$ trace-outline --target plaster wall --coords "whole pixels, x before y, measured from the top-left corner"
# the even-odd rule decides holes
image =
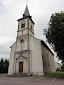
[[[17,41],[16,48],[16,52],[23,50],[28,50],[28,35],[23,35],[25,36],[20,37],[22,36],[18,37],[17,36]],[[23,42],[20,41],[23,40]]]
[[[30,19],[28,18],[25,19],[21,20],[18,22],[18,24],[19,26],[17,35],[20,36],[24,35],[29,34],[33,36],[34,30],[34,25]],[[25,27],[23,28],[21,28],[21,24],[23,20],[25,21]],[[32,25],[32,29],[31,27]],[[32,32],[31,33],[31,31],[32,31]]]
[[[54,56],[43,44],[41,45],[42,49],[42,53],[43,65],[44,72],[45,74],[54,73],[55,71],[54,60]]]
[[[15,57],[16,59],[15,58],[16,62],[15,61],[16,68],[16,73],[19,73],[19,62],[23,62],[23,73],[28,73],[28,35],[23,35],[25,36],[17,36],[16,45]],[[23,40],[23,42],[20,41]]]
[[[12,75],[14,70],[13,68],[14,64],[14,56],[16,43],[11,47],[10,57],[9,64],[8,75]]]
[[[35,75],[43,75],[44,74],[43,69],[43,63],[41,49],[41,44],[40,40],[37,39],[31,36],[30,36],[29,40],[30,38],[30,49],[32,54],[30,58],[31,58],[30,61],[31,59],[30,63],[31,61],[30,65],[31,69],[30,69],[32,74]]]
[[[30,19],[29,20],[29,28],[34,34],[34,25]],[[32,30],[31,28],[32,25]]]
[[[27,30],[26,28],[22,30],[17,33],[17,36],[22,36],[28,34],[28,28]]]

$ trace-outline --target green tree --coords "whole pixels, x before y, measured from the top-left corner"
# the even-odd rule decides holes
[[[7,59],[5,59],[4,64],[4,69],[5,73],[8,73],[8,67],[9,63]]]
[[[44,34],[46,35],[47,41],[48,41],[50,45],[52,45],[53,48],[56,53],[57,51],[57,57],[61,60],[62,60],[63,63],[64,61],[64,13],[62,12],[58,13],[52,14],[51,19],[50,17],[49,25],[48,29],[44,29]]]
[[[64,70],[64,63],[62,63],[62,65],[61,69]]]
[[[7,59],[3,60],[3,57],[0,62],[0,73],[7,73],[8,72],[8,68],[9,62]]]
[[[4,73],[4,62],[2,57],[0,64],[0,73]]]

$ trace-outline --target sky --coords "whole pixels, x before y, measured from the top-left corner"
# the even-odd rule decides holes
[[[26,7],[26,2],[27,0],[0,0],[0,58],[5,58],[3,59],[8,58],[9,60],[10,56],[10,48],[16,40],[18,25],[17,19],[22,18],[22,16]],[[35,31],[35,37],[39,39],[41,39],[45,41],[49,47],[50,47],[48,43],[46,42],[46,38],[43,34],[43,30],[46,29],[48,29],[48,23],[50,19],[51,15],[57,12],[57,13],[61,11],[64,11],[64,0],[28,0],[28,2],[29,3],[27,3],[30,14],[31,15],[33,20],[35,23],[34,29]],[[55,52],[51,49],[53,52],[54,54]],[[55,56],[55,60],[57,60],[57,59]]]

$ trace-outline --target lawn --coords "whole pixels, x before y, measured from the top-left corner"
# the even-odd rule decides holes
[[[0,75],[3,74],[8,74],[6,73],[0,73]]]
[[[45,77],[63,77],[64,79],[64,71],[56,71],[55,73],[46,75],[42,75]]]

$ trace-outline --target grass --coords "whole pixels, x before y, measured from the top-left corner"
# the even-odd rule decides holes
[[[57,71],[55,73],[44,75],[41,76],[45,77],[55,77],[64,78],[64,71]],[[8,74],[6,73],[0,73],[0,75],[3,74]]]
[[[60,77],[64,78],[64,71],[56,71],[55,73],[46,75],[42,75],[45,77]]]
[[[0,73],[0,75],[3,74],[8,74],[6,73]]]

